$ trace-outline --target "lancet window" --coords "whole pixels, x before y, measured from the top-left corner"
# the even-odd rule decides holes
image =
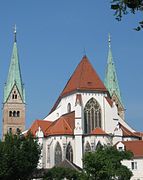
[[[66,159],[67,159],[71,162],[73,162],[73,150],[71,145],[70,142],[67,146],[66,151]]]
[[[60,163],[61,161],[62,163],[62,150],[60,145],[58,141],[55,148],[55,165]]]
[[[69,102],[67,106],[67,111],[68,113],[71,112],[71,104]]]
[[[87,103],[85,106],[84,111],[84,127],[85,133],[89,133],[94,129],[97,127],[100,127],[101,129],[101,109],[99,103],[93,98],[91,98]]]
[[[90,152],[91,151],[91,147],[88,141],[85,146],[85,152]]]

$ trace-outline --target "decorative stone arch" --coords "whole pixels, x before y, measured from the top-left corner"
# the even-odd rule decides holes
[[[99,140],[96,146],[96,149],[98,149],[102,147],[102,145],[100,141]]]
[[[71,145],[70,142],[67,146],[66,151],[66,159],[70,161],[71,162],[73,162],[73,150]]]
[[[91,152],[91,147],[88,141],[87,140],[85,147],[85,152]]]
[[[55,165],[60,164],[58,163],[62,162],[62,150],[59,142],[58,141],[55,147],[55,157],[54,162],[55,160]]]
[[[101,120],[101,108],[99,104],[96,99],[92,98],[86,103],[84,110],[84,132],[88,134],[89,133],[94,129],[97,127],[100,127],[100,129],[102,125]]]

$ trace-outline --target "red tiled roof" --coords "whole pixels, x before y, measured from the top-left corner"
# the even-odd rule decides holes
[[[52,123],[46,131],[47,132],[45,132],[47,136],[50,135],[58,135],[67,134],[71,134],[69,135],[73,134],[74,130],[75,122],[75,113],[73,112],[66,114],[62,116],[57,120]]]
[[[50,113],[54,111],[56,108],[61,98],[66,95],[79,90],[92,91],[108,92],[106,88],[91,64],[86,56],[84,56],[72,75],[66,85],[58,99],[50,112]]]
[[[82,99],[81,94],[76,94],[76,104],[80,103],[78,104],[82,105]]]
[[[125,127],[120,123],[119,124],[119,125],[122,130],[124,138],[125,137],[138,137],[138,135],[137,135],[133,132],[132,132]]]
[[[91,133],[93,135],[108,135],[105,131],[98,127],[99,128],[95,128]]]
[[[86,56],[84,56],[81,61],[78,65],[74,72],[67,83],[62,93],[61,92],[61,96],[63,96],[76,90],[92,90],[103,91],[107,91],[107,90],[103,83],[96,72]]]
[[[125,145],[125,149],[128,150],[132,151],[134,155],[134,157],[138,158],[139,157],[143,157],[143,141],[141,140],[136,140],[132,141],[123,141],[121,142]]]
[[[41,129],[45,136],[45,132],[48,127],[49,129],[49,126],[53,123],[51,121],[37,120],[35,120],[32,125],[29,131],[35,136],[38,129],[40,126]]]
[[[140,137],[143,137],[143,132],[135,132],[134,134]]]
[[[112,107],[113,103],[114,102],[110,99],[112,98],[106,97],[105,97],[110,106]]]

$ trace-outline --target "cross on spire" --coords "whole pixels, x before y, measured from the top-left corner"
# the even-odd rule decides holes
[[[14,42],[16,42],[16,38],[17,28],[15,23],[14,30]]]
[[[111,37],[109,32],[108,37],[109,48],[111,48]]]

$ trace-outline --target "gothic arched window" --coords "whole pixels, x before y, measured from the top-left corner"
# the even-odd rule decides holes
[[[17,111],[17,117],[20,117],[20,111]]]
[[[93,98],[91,98],[87,103],[85,106],[84,111],[84,127],[85,133],[89,133],[94,129],[97,127],[100,127],[101,129],[101,109],[99,103]]]
[[[73,150],[71,145],[70,142],[67,146],[66,153],[66,159],[70,161],[71,162],[73,162]]]
[[[9,111],[9,117],[12,117],[13,114],[12,111]]]
[[[91,151],[91,147],[89,143],[90,142],[87,142],[85,148],[85,152],[90,152]]]
[[[17,117],[17,112],[15,111],[13,111],[13,117]]]
[[[58,141],[55,148],[55,165],[60,163],[61,161],[62,163],[62,150],[60,145]]]
[[[69,102],[67,106],[67,111],[68,113],[71,112],[71,104]]]

